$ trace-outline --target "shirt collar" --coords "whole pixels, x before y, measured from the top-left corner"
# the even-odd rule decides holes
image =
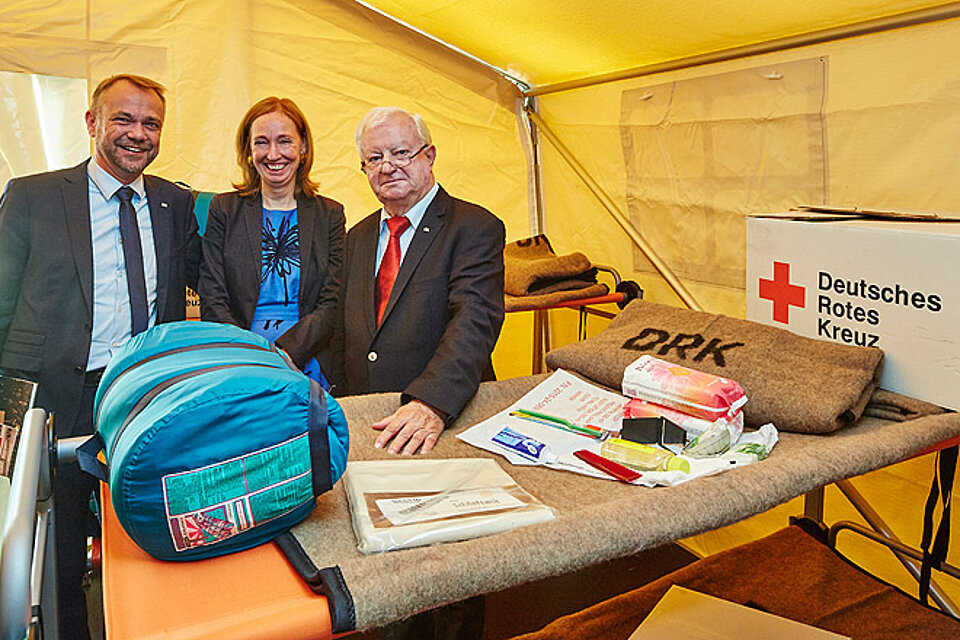
[[[432,202],[439,189],[439,183],[435,181],[433,186],[424,197],[423,197],[407,211],[404,215],[411,222],[411,228],[416,229],[423,217],[427,209]],[[390,217],[384,209],[381,209],[380,222],[383,229],[386,220]]]
[[[109,200],[123,184],[99,165],[95,158],[91,158],[87,165],[87,171],[90,179],[98,189],[105,200]],[[140,200],[146,197],[143,176],[141,173],[135,180],[128,185],[132,188]]]

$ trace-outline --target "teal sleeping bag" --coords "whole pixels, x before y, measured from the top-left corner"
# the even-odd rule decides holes
[[[85,447],[87,454],[101,445],[106,463],[105,473],[117,519],[133,541],[153,557],[164,560],[190,560],[216,556],[252,547],[270,540],[307,516],[315,507],[316,497],[332,488],[347,466],[348,428],[340,406],[319,385],[301,373],[272,343],[250,332],[228,325],[190,321],[159,325],[134,337],[114,355],[101,380],[95,403],[96,442]]]

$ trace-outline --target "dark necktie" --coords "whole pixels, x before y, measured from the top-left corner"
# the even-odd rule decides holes
[[[399,270],[401,259],[400,236],[410,225],[410,221],[404,216],[397,216],[386,219],[390,235],[387,247],[382,259],[378,273],[377,282],[378,287],[377,316],[377,326],[380,324]]]
[[[136,335],[146,329],[148,324],[148,309],[143,258],[139,231],[135,212],[132,202],[134,191],[130,186],[123,186],[115,194],[120,201],[119,214],[120,229],[130,302],[132,335]]]

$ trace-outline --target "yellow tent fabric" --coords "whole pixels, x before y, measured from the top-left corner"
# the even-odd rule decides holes
[[[539,104],[544,119],[608,192],[618,199],[633,221],[674,268],[679,268],[688,287],[707,310],[743,315],[744,218],[751,213],[781,211],[802,203],[951,212],[960,211],[960,190],[955,174],[955,150],[960,134],[960,77],[948,68],[960,30],[956,19],[542,97]],[[646,263],[609,216],[583,214],[599,210],[595,198],[570,177],[569,169],[548,144],[543,162],[546,232],[628,271],[635,271],[651,299],[677,303]],[[648,147],[627,149],[624,142],[646,124]],[[627,160],[651,155],[653,146],[662,157],[639,170]],[[745,134],[766,127],[767,136],[752,138]],[[674,101],[668,107],[656,104],[665,93]],[[798,75],[806,79],[789,91],[785,89]],[[821,185],[811,190],[811,174],[819,177]],[[586,217],[594,226],[588,231],[581,222]],[[814,131],[820,138],[814,146],[809,138]],[[803,63],[821,72],[819,80]],[[648,105],[646,115],[638,105]]]
[[[536,87],[613,72],[879,18],[946,4],[928,0],[806,0],[706,0],[690,3],[651,0],[584,2],[577,0],[525,0],[521,3],[493,0],[365,0],[368,5],[502,69],[516,73]]]

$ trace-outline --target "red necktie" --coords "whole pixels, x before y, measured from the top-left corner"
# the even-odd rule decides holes
[[[385,309],[398,274],[401,260],[400,236],[410,225],[410,221],[404,216],[397,216],[386,219],[390,235],[387,247],[381,262],[377,278],[378,295],[377,304],[377,325],[380,325]]]

